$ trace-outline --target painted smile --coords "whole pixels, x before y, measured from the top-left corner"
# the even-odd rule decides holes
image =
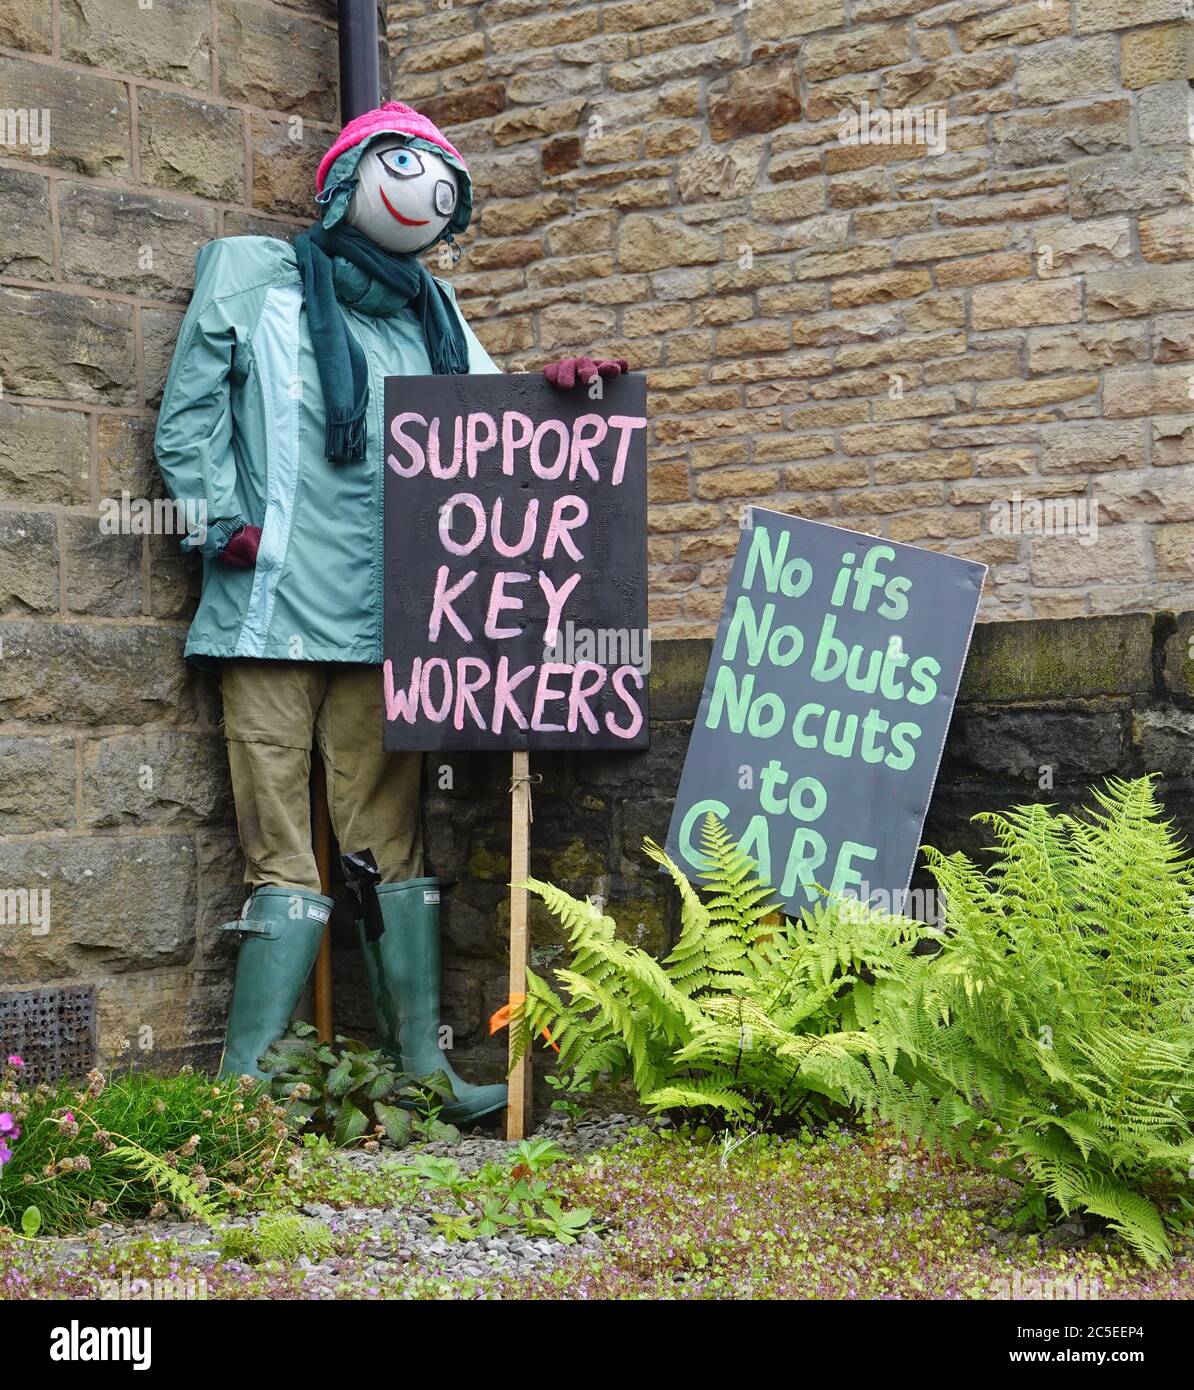
[[[412,227],[428,225],[428,220],[409,219],[396,210],[386,197],[383,189],[379,189],[380,196],[386,208],[394,218],[403,225]]]

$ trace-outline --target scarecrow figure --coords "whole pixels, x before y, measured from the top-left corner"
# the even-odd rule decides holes
[[[340,845],[354,863],[377,862],[369,932],[359,927],[380,1045],[411,1074],[447,1071],[456,1096],[443,1117],[460,1123],[504,1108],[505,1085],[473,1086],[455,1075],[440,1043],[438,883],[423,872],[419,804],[421,755],[382,751],[382,603],[383,379],[389,375],[493,373],[498,370],[460,315],[451,287],[431,276],[416,257],[468,228],[474,197],[463,158],[429,119],[393,101],[348,123],[319,165],[315,194],[323,216],[293,244],[258,235],[217,239],[199,252],[194,295],[182,326],[162,403],[154,447],[168,490],[206,519],[182,544],[203,556],[203,590],[185,652],[221,670],[226,738],[249,897],[233,929],[241,938],[221,1074],[257,1074],[260,1054],[284,1032],[311,968],[333,904],[323,893],[312,849],[308,792],[313,738],[325,764],[331,820]],[[580,358],[553,363],[544,373],[561,388],[626,371],[626,364]]]

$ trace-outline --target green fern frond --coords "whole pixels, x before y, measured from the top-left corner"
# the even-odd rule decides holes
[[[777,896],[758,876],[757,867],[716,819],[706,819],[700,838],[704,865],[700,890],[656,842],[645,841],[646,856],[665,869],[680,895],[682,930],[662,962],[617,937],[612,921],[567,895],[535,881],[529,883],[568,932],[572,958],[545,981],[531,974],[522,1022],[524,1040],[546,1028],[560,1049],[559,1064],[580,1078],[602,1072],[630,1074],[645,1103],[657,1109],[693,1107],[731,1117],[788,1113],[811,1094],[869,1105],[870,1060],[879,1048],[848,1029],[849,1039],[816,1045],[821,1035],[840,1036],[839,1020],[850,1017],[849,995],[858,975],[841,971],[883,947],[889,956],[912,955],[920,929],[905,923],[900,932],[854,923],[847,933],[834,915],[820,912],[811,922],[795,924],[779,914]],[[882,973],[902,974],[894,959],[882,961]],[[807,1037],[811,1045],[791,1047],[792,1040]]]
[[[1188,1155],[1194,1151],[1194,1042],[1189,985],[1194,959],[1194,876],[1189,856],[1162,811],[1152,779],[1114,780],[1094,793],[1094,806],[1073,815],[1036,804],[978,818],[993,832],[992,863],[985,873],[965,856],[925,852],[947,907],[939,954],[916,959],[912,968],[867,1000],[889,1074],[876,1074],[877,1109],[930,1142],[945,1143],[944,1119],[960,1105],[970,1106],[969,1130],[993,1165],[1016,1161],[1062,1211],[1084,1210],[1106,1221],[1150,1263],[1168,1258],[1161,1213],[1190,1191]]]
[[[255,1225],[225,1226],[220,1232],[221,1257],[226,1260],[236,1260],[254,1264],[276,1261],[290,1262],[303,1255],[316,1259],[331,1253],[335,1245],[334,1234],[324,1221],[296,1214],[275,1212],[262,1215]]]
[[[132,1142],[114,1146],[109,1152],[109,1158],[124,1161],[152,1186],[159,1197],[169,1201],[181,1214],[193,1216],[208,1225],[215,1226],[221,1221],[217,1204],[203,1193],[192,1178],[157,1155]]]

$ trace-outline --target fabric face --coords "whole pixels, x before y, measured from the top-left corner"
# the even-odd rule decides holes
[[[400,138],[375,140],[364,152],[356,168],[357,185],[346,215],[346,221],[383,249],[393,254],[413,254],[429,247],[441,238],[451,222],[459,197],[458,173],[441,157],[425,149],[412,147]]]

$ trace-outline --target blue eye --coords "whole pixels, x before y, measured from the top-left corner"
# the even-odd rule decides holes
[[[415,177],[424,172],[423,164],[415,152],[408,149],[396,149],[386,152],[382,157],[382,162],[390,173],[402,178],[410,178]]]

